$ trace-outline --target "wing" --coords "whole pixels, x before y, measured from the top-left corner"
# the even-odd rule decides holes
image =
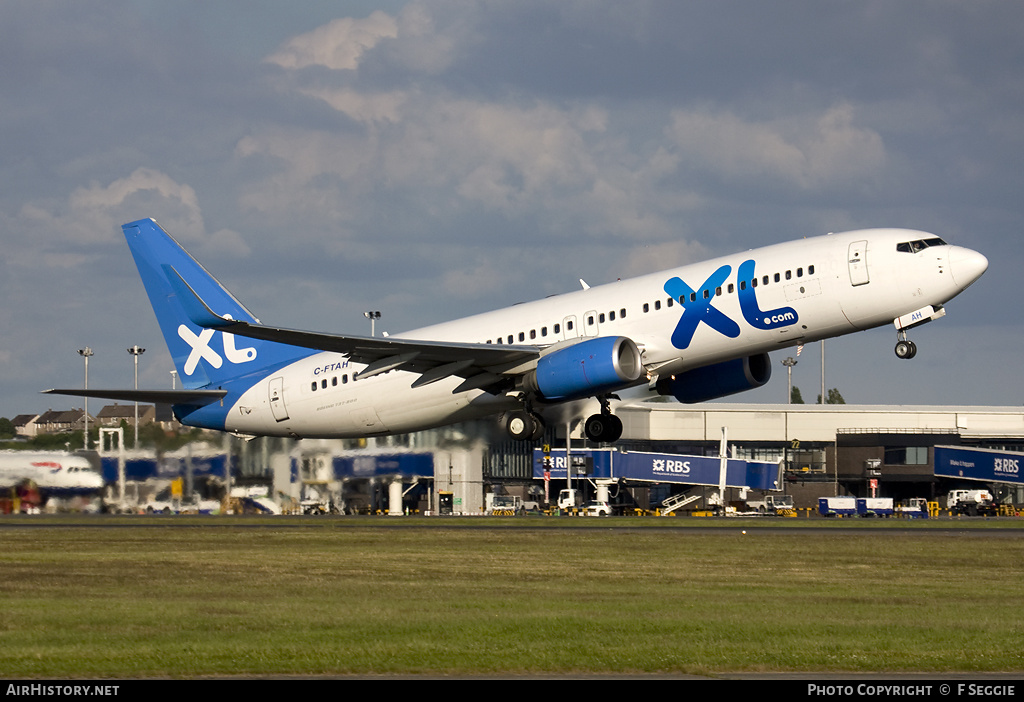
[[[41,391],[45,394],[57,394],[70,396],[91,397],[120,401],[135,402],[145,402],[176,405],[205,405],[215,402],[228,395],[226,390],[171,390],[91,389],[52,389]]]
[[[453,392],[482,389],[492,392],[502,391],[512,378],[535,367],[544,347],[534,346],[513,346],[405,339],[393,337],[357,337],[272,327],[233,319],[216,314],[171,266],[164,266],[167,276],[190,320],[198,326],[218,330],[235,335],[346,355],[355,362],[366,364],[366,368],[358,374],[360,378],[367,378],[392,370],[402,370],[421,374],[411,386],[418,387],[454,376],[465,379]]]

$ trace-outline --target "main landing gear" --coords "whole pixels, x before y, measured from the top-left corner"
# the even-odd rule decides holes
[[[618,440],[623,432],[622,420],[612,414],[608,397],[599,397],[602,412],[590,416],[584,424],[584,433],[589,440],[595,443],[612,443]],[[505,413],[505,428],[511,439],[518,441],[536,441],[542,437],[545,429],[545,424],[539,415],[533,412],[527,401],[523,408]]]
[[[621,420],[611,413],[608,398],[603,396],[600,400],[602,407],[601,413],[590,416],[584,424],[584,432],[589,440],[596,443],[612,443],[618,440],[623,432],[623,425]]]
[[[915,357],[917,352],[917,347],[915,343],[907,339],[907,332],[901,328],[898,332],[898,341],[895,347],[895,353],[898,358],[903,359],[910,359]]]
[[[528,410],[517,410],[507,414],[506,429],[511,438],[518,441],[534,441],[541,438],[545,428],[543,422],[539,416]]]

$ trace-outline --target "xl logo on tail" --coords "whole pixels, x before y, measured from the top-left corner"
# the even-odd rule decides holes
[[[702,322],[730,339],[740,336],[740,327],[735,321],[713,305],[718,289],[722,287],[732,271],[730,265],[722,265],[700,287],[701,292],[696,291],[677,276],[669,280],[664,285],[665,292],[683,305],[684,311],[671,337],[671,342],[676,348],[683,349],[688,347],[698,327]],[[745,321],[754,328],[768,330],[795,324],[799,318],[797,313],[791,306],[764,311],[760,309],[756,296],[755,261],[747,260],[741,264],[738,270],[738,290],[740,309]]]
[[[179,337],[191,347],[191,351],[183,367],[185,374],[191,376],[195,371],[201,359],[205,360],[217,370],[223,365],[223,358],[215,351],[209,345],[216,332],[212,329],[202,329],[199,334],[195,334],[187,325],[181,323],[177,330]],[[255,359],[257,355],[256,349],[252,347],[237,349],[235,345],[235,335],[220,331],[224,355],[231,364],[239,364],[249,362]],[[229,315],[224,316],[230,320]]]

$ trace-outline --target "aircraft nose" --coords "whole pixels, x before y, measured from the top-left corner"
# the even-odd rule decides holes
[[[949,253],[950,271],[955,283],[962,288],[966,288],[978,279],[987,270],[989,262],[983,254],[968,248],[953,246]]]

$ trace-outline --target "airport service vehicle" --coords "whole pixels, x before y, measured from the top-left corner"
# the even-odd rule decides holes
[[[951,491],[947,494],[947,509],[954,515],[978,516],[979,515],[994,516],[998,510],[992,494],[986,490],[978,490],[960,489]]]
[[[907,518],[922,518],[927,519],[929,515],[927,500],[924,498],[910,498],[901,502],[898,508],[901,515]]]
[[[777,515],[783,512],[793,511],[795,508],[792,496],[788,495],[766,495],[760,500],[747,500],[746,503],[748,509],[763,515]]]
[[[582,491],[577,489],[564,489],[560,491],[557,502],[558,510],[565,510],[582,508],[584,505],[584,497]]]
[[[855,516],[857,512],[856,498],[852,497],[820,497],[818,501],[819,514],[826,517],[847,516]]]
[[[894,513],[894,502],[892,498],[857,498],[856,502],[857,514],[862,517],[891,517]]]
[[[485,508],[487,513],[496,516],[512,516],[517,514],[523,510],[521,497],[508,495],[497,495],[489,492],[486,496],[486,501]]]
[[[199,499],[191,501],[184,500],[180,498],[156,498],[140,506],[141,510],[149,514],[218,514],[221,507],[220,501]]]
[[[984,274],[989,261],[981,254],[926,233],[903,229],[871,229],[801,239],[584,289],[383,338],[304,331],[263,324],[150,218],[122,227],[184,388],[175,390],[65,389],[46,391],[62,394],[171,404],[180,423],[250,436],[353,438],[411,432],[484,417],[501,417],[511,439],[535,440],[549,423],[581,420],[591,442],[615,442],[624,429],[611,404],[629,390],[638,399],[663,395],[687,403],[703,402],[765,385],[771,376],[770,351],[889,324],[896,326],[896,356],[909,359],[918,352],[907,331],[946,314],[944,305]]]
[[[168,487],[158,493],[154,498],[139,506],[139,510],[148,514],[216,514],[220,512],[221,504],[220,500],[210,500],[201,498],[195,494],[189,499],[175,495],[173,489]]]
[[[584,514],[587,516],[611,516],[612,512],[612,509],[609,503],[604,501],[589,501],[584,507]]]

